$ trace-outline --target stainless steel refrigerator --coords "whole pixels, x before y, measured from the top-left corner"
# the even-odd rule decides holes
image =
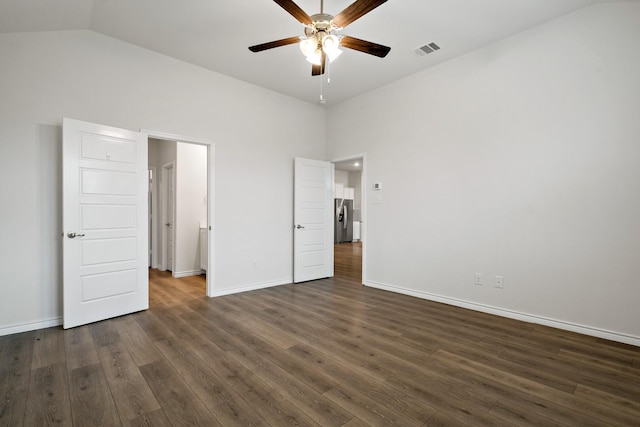
[[[353,200],[339,199],[335,199],[334,243],[352,242],[353,238]]]

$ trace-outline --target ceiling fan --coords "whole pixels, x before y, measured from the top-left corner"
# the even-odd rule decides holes
[[[250,52],[258,52],[291,44],[300,43],[300,47],[307,60],[312,63],[312,76],[324,74],[327,58],[331,62],[342,53],[339,48],[340,46],[383,58],[388,54],[391,48],[371,42],[340,34],[343,28],[387,1],[388,0],[356,0],[335,17],[324,13],[322,0],[321,1],[320,13],[309,16],[293,0],[273,0],[306,27],[304,28],[304,36],[286,38],[249,47]]]

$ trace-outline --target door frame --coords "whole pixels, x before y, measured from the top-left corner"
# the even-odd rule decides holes
[[[151,138],[165,140],[202,145],[207,146],[207,215],[208,241],[208,264],[209,268],[206,277],[206,294],[209,298],[214,296],[216,270],[215,265],[215,142],[200,138],[174,134],[146,129],[140,129],[140,131],[147,139]],[[174,167],[174,178],[175,176],[175,165]]]
[[[361,188],[361,230],[360,228],[362,247],[362,270],[361,277],[362,284],[366,284],[367,246],[368,240],[366,234],[368,220],[367,215],[367,166],[368,164],[366,151],[365,153],[355,154],[332,159],[331,163],[336,164],[334,163],[360,159],[362,159]],[[335,189],[335,173],[333,183]]]
[[[162,226],[161,265],[160,270],[165,271],[170,270],[173,275],[174,270],[175,254],[175,216],[176,208],[175,204],[176,196],[175,191],[176,175],[175,162],[169,162],[161,166],[162,172],[162,183],[161,187],[162,201],[160,224],[166,224],[169,216],[167,212],[168,206],[168,172],[170,168],[172,172],[173,188],[173,211],[171,215],[173,219],[172,236],[173,242],[171,255],[168,252],[167,244],[168,240],[168,232],[166,226]],[[171,266],[168,262],[169,255],[171,256]]]

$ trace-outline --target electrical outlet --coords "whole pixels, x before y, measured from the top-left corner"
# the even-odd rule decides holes
[[[475,285],[482,285],[482,273],[475,273]]]
[[[257,261],[255,258],[252,263],[253,267],[253,268],[257,268]]]
[[[503,276],[497,276],[499,275],[495,276],[495,287],[501,289],[505,288],[504,287],[504,280]]]

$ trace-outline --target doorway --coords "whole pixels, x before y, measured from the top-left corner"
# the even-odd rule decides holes
[[[213,296],[214,282],[214,255],[212,250],[214,237],[213,216],[214,143],[198,139],[151,131],[142,131],[147,134],[149,149],[149,168],[156,167],[156,179],[151,181],[156,190],[155,207],[151,214],[151,221],[155,226],[150,234],[158,237],[150,242],[152,264],[150,272],[150,302],[155,300],[151,294],[155,292],[161,297],[171,295],[166,301],[182,293],[191,298],[195,295]],[[169,288],[173,292],[166,292]]]
[[[158,223],[157,227],[161,228],[161,239],[159,243],[162,262],[159,269],[165,271],[174,272],[174,244],[175,236],[174,229],[175,207],[175,186],[174,161],[166,164],[162,165],[162,175],[160,183],[162,188],[161,194],[162,208],[160,214],[160,219],[152,222]]]
[[[339,159],[333,161],[335,170],[334,177],[334,277],[342,278],[358,282],[360,284],[364,284],[365,258],[365,248],[364,224],[366,204],[364,195],[365,161],[365,154]]]

